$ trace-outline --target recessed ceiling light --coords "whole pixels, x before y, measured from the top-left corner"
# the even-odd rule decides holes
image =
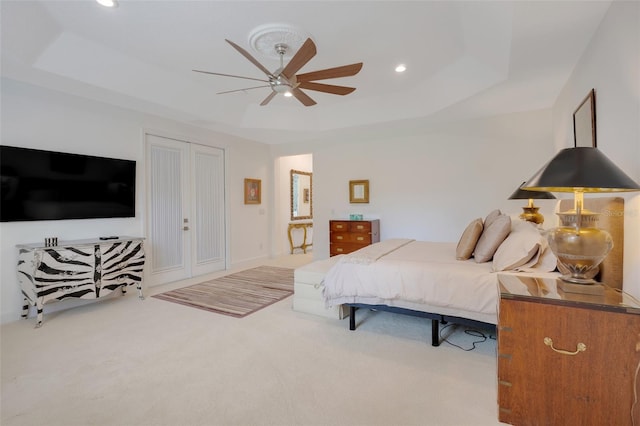
[[[118,5],[117,1],[115,0],[95,0],[101,5],[107,7],[117,7]]]
[[[396,72],[401,73],[405,71],[406,71],[406,66],[403,64],[399,64],[395,69]]]

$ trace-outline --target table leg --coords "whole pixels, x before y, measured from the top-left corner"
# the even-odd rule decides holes
[[[29,309],[30,305],[28,300],[27,297],[24,297],[23,300],[22,312],[21,317],[25,319],[28,318]]]

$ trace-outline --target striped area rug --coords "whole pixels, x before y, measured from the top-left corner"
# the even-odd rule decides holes
[[[294,270],[288,268],[264,266],[254,268],[198,284],[151,296],[157,298],[208,311],[241,318],[283,299],[293,294]]]

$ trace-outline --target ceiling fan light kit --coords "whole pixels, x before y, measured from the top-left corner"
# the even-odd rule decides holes
[[[268,79],[260,79],[249,77],[198,70],[192,71],[208,74],[260,81],[268,84],[248,88],[219,92],[217,94],[223,94],[268,87],[273,91],[261,102],[261,106],[267,105],[278,93],[294,97],[305,106],[311,106],[317,103],[300,89],[303,89],[338,95],[345,95],[353,92],[356,88],[350,87],[333,85],[315,82],[315,80],[321,80],[345,77],[356,75],[361,69],[363,64],[361,62],[302,74],[295,74],[315,56],[317,52],[315,42],[308,36],[285,66],[284,59],[290,50],[290,46],[285,40],[298,44],[296,32],[289,28],[284,30],[280,26],[276,29],[259,27],[250,38],[250,43],[256,51],[262,52],[267,39],[271,44],[271,50],[280,59],[280,67],[272,73],[248,52],[237,44],[229,40],[224,40],[264,73]],[[279,31],[280,33],[274,36]]]
[[[96,0],[96,2],[105,7],[114,8],[118,6],[117,0]]]

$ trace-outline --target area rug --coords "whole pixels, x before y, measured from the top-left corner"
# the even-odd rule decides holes
[[[240,318],[244,317],[293,294],[294,270],[289,268],[265,266],[258,267],[190,286],[155,295],[153,297],[164,300],[200,309]]]

